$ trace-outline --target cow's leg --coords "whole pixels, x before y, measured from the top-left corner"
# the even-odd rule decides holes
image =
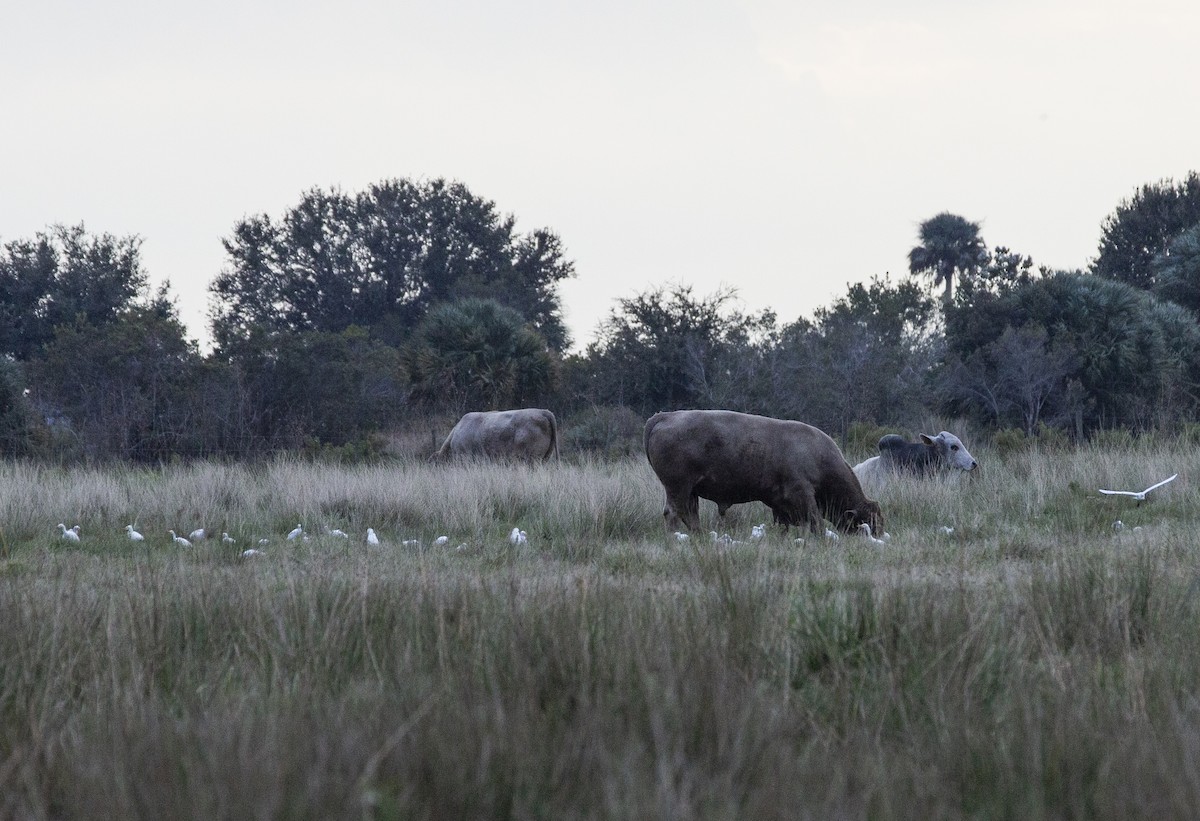
[[[798,497],[800,501],[799,509],[798,525],[802,522],[807,523],[810,531],[815,535],[824,535],[824,520],[816,500],[814,490],[810,485],[799,490]]]
[[[699,521],[699,497],[693,493],[689,496],[687,509],[687,513],[685,517],[685,523],[691,531],[698,531],[700,526]]]

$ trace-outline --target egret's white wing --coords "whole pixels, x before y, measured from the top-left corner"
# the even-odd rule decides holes
[[[1162,486],[1167,484],[1177,478],[1178,474],[1175,474],[1170,477],[1158,483],[1147,488],[1143,493],[1148,493]]]
[[[1098,489],[1100,493],[1110,495],[1124,495],[1136,497],[1142,496],[1143,492],[1138,492],[1115,490]]]

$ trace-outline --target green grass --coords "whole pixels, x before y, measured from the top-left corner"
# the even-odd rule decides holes
[[[898,482],[878,492],[892,540],[882,548],[855,537],[829,541],[774,530],[763,543],[715,547],[699,534],[682,544],[663,533],[660,490],[643,460],[520,467],[465,465],[320,466],[302,462],[66,471],[10,463],[0,467],[0,818],[569,818],[573,817],[920,818],[1194,817],[1200,813],[1200,543],[1196,533],[1200,453],[1164,447],[997,456],[975,452],[985,469],[967,481]],[[724,523],[706,503],[703,526],[743,538],[770,514],[758,504],[734,508]],[[1099,497],[1097,487],[1140,488],[1176,472],[1181,477],[1148,504]],[[239,538],[232,548],[211,540],[180,551],[165,533],[200,527]],[[79,546],[57,538],[58,521],[84,529]],[[298,520],[313,536],[307,543],[283,541]],[[243,560],[240,549],[269,537],[264,556]],[[529,544],[514,548],[505,538],[514,525],[529,532]],[[131,544],[123,527],[136,521],[148,541]],[[385,542],[376,549],[362,541],[369,525]],[[321,534],[332,526],[348,531],[350,541]]]

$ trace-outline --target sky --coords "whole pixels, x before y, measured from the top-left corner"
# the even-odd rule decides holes
[[[0,5],[0,242],[29,237],[51,225],[83,223],[89,232],[142,237],[142,259],[152,284],[168,281],[190,335],[207,346],[208,286],[227,262],[221,242],[246,215],[281,216],[313,187],[354,192],[386,178],[455,179],[517,220],[518,232],[547,227],[561,238],[578,274],[560,287],[566,320],[579,349],[621,299],[667,283],[691,285],[699,297],[732,285],[745,312],[770,308],[786,323],[834,301],[854,282],[904,273],[921,221],[946,210],[978,222],[988,247],[1006,246],[1052,268],[1083,268],[1096,256],[1103,220],[1142,185],[1200,170],[1200,109],[1194,97],[1200,72],[1200,5],[1188,0],[1082,0],[787,2],[768,0],[456,2],[452,0],[246,0],[180,4],[133,0],[92,3],[42,0]]]

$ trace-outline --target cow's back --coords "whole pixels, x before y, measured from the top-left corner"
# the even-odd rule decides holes
[[[440,456],[478,456],[496,459],[519,459],[538,460],[558,457],[557,424],[553,413],[546,409],[527,408],[501,411],[470,412],[464,415],[455,426],[439,451]]]

